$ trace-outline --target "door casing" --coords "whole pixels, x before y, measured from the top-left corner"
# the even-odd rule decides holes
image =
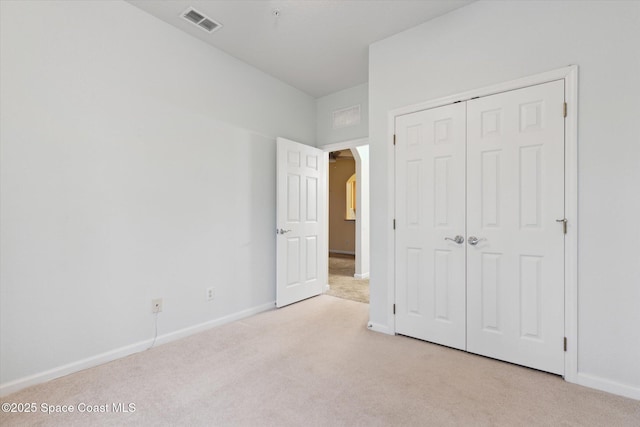
[[[577,330],[577,311],[578,307],[577,292],[577,269],[578,195],[577,191],[578,163],[577,151],[578,147],[577,131],[578,105],[578,68],[576,64],[566,67],[531,76],[513,80],[396,109],[390,110],[388,114],[387,135],[387,188],[389,193],[387,209],[387,223],[392,225],[395,215],[395,154],[393,142],[394,138],[396,117],[461,101],[466,101],[472,98],[486,96],[562,79],[565,81],[565,98],[567,105],[567,113],[565,119],[565,210],[567,222],[567,233],[565,237],[565,322],[564,326],[567,345],[565,357],[564,378],[570,382],[578,381],[577,362],[578,337]],[[387,246],[387,277],[378,279],[394,285],[387,286],[387,326],[380,327],[370,322],[369,328],[383,333],[396,334],[394,309],[395,297],[395,243]],[[394,229],[390,226],[387,233],[388,242],[395,242]]]

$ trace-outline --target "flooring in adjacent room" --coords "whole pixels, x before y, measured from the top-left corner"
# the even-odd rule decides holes
[[[565,382],[561,377],[405,337],[381,334],[367,329],[368,305],[339,298],[324,295],[228,324],[109,363],[35,386],[2,398],[2,402],[35,402],[39,407],[37,413],[0,413],[0,426],[46,426],[126,425],[149,426],[398,426],[406,425],[511,426],[640,426],[640,402]],[[80,412],[45,414],[40,409],[42,403],[53,405],[107,405],[110,411],[103,413]],[[135,412],[114,412],[112,404],[135,404]]]
[[[355,256],[346,254],[329,253],[329,284],[330,288],[327,294],[333,296],[369,304],[369,279],[358,279],[354,278],[355,268]]]

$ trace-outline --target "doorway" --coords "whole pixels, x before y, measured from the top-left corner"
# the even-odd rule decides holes
[[[369,161],[367,140],[355,140],[322,147],[327,154],[327,249],[328,282],[325,292],[329,295],[364,303],[369,303]]]
[[[328,183],[328,157],[330,152],[342,149],[350,150],[355,161],[356,169],[356,180],[360,183],[352,208],[356,213],[354,279],[369,279],[369,148],[367,139],[357,140],[325,146],[320,149],[279,137],[277,141],[277,164],[276,253],[277,262],[276,277],[276,306],[281,307],[328,291],[329,232],[327,187]]]
[[[359,208],[357,202],[358,182],[356,172],[356,163],[352,149],[346,149],[329,152],[328,169],[328,205],[329,237],[328,283],[329,287],[326,293],[332,296],[365,303],[369,303],[369,279],[355,278],[356,270],[356,214]]]

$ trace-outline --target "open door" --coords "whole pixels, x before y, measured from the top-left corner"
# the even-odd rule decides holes
[[[324,221],[326,212],[326,169],[324,152],[312,147],[282,138],[277,138],[277,248],[277,285],[276,306],[281,307],[321,294],[326,282],[326,258]]]

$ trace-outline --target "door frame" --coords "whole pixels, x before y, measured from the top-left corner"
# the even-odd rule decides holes
[[[390,110],[388,114],[387,135],[387,165],[389,172],[387,179],[387,190],[389,195],[387,209],[387,220],[390,225],[395,217],[395,153],[394,146],[395,120],[398,116],[468,100],[475,97],[482,97],[558,80],[565,80],[565,101],[568,105],[565,121],[565,212],[567,223],[567,233],[565,237],[565,252],[564,335],[567,340],[564,365],[564,379],[569,382],[578,382],[578,333],[577,329],[578,319],[578,301],[577,297],[578,285],[578,157],[578,65],[572,65],[562,68],[489,86]],[[387,314],[387,324],[390,328],[381,332],[395,334],[396,330],[394,310],[396,289],[395,278],[395,231],[389,226],[387,234],[388,241],[394,243],[387,246],[388,274],[386,278],[388,303]]]
[[[325,187],[327,190],[325,208],[326,209],[325,216],[324,234],[326,253],[326,264],[328,269],[329,227],[329,215],[328,211],[329,207],[329,195],[328,191],[329,185],[329,166],[328,157],[329,153],[333,151],[351,149],[353,152],[357,147],[368,146],[369,142],[368,138],[362,138],[318,146],[317,148],[324,151],[326,168],[325,179]],[[362,212],[356,210],[356,262],[362,261],[364,249],[362,244],[363,238],[363,222],[361,218]],[[356,153],[354,153],[354,160],[356,160],[356,178],[357,182],[361,182],[362,178],[362,166],[359,164],[360,160]],[[366,267],[366,271],[361,271],[356,278],[361,279],[369,278],[369,261],[367,258]],[[356,206],[363,206],[361,202],[361,193],[357,192]],[[328,274],[327,275],[327,282],[324,288],[324,292],[329,291]],[[367,247],[367,257],[371,253]],[[366,242],[370,241],[367,236]]]

